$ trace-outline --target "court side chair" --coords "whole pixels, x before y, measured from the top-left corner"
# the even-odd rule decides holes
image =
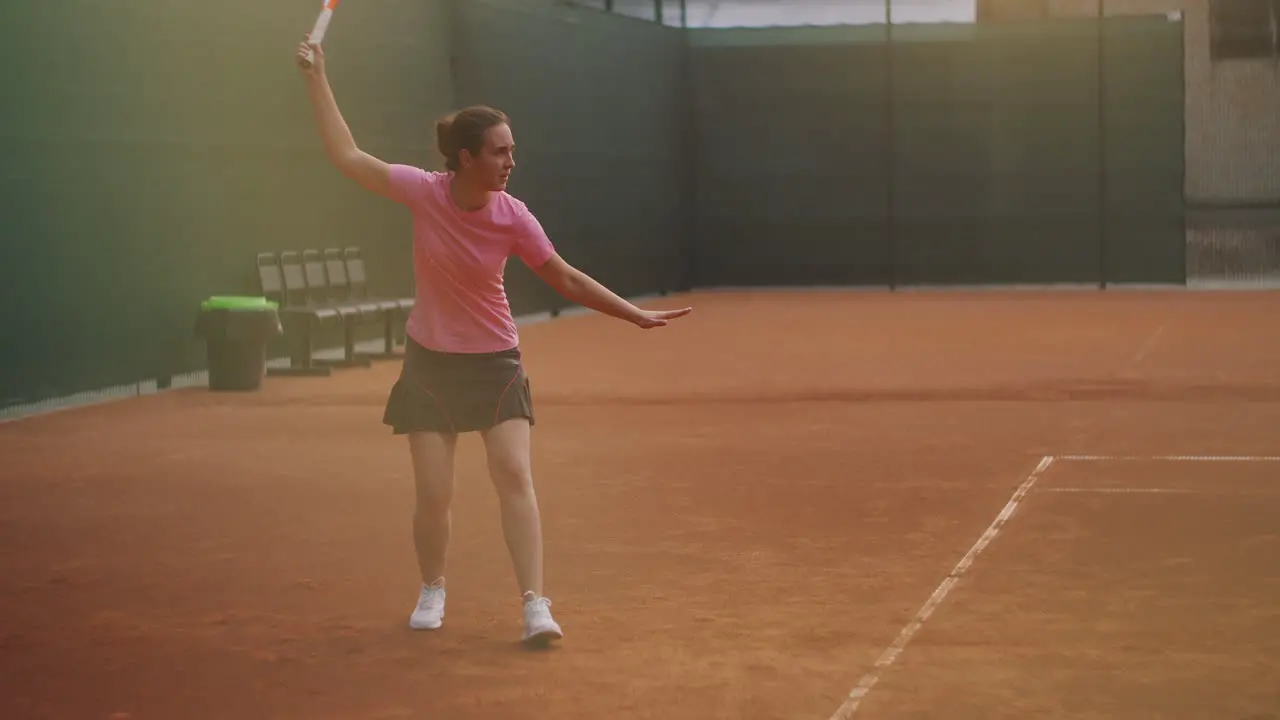
[[[361,321],[360,308],[354,304],[330,302],[327,296],[327,284],[323,266],[317,251],[305,251],[290,250],[279,253],[287,294],[291,306],[310,309],[324,314],[329,322],[340,325],[342,329],[344,350],[342,359],[333,360],[315,359],[315,364],[333,367],[367,367],[372,363],[368,358],[357,355],[354,348],[354,329]]]
[[[392,359],[402,357],[402,353],[396,353],[395,348],[396,328],[403,323],[405,313],[401,311],[400,304],[395,300],[363,299],[355,297],[341,248],[328,248],[323,251],[332,296],[344,301],[361,303],[363,307],[373,307],[383,322],[384,352],[368,355],[375,359]]]
[[[382,306],[395,307],[399,314],[399,319],[407,317],[414,307],[416,300],[412,297],[385,297],[374,295],[370,290],[365,266],[359,246],[345,247],[342,252],[350,289],[349,296],[357,300],[378,303]],[[393,329],[389,324],[386,328],[386,348],[381,357],[402,357],[403,353],[394,350]]]
[[[330,368],[314,363],[314,330],[331,318],[337,318],[336,314],[313,308],[291,306],[283,272],[278,256],[273,252],[259,252],[256,261],[260,289],[264,297],[278,305],[278,314],[285,329],[286,341],[290,343],[290,366],[286,368],[267,368],[266,375],[299,376],[327,376],[331,374]]]
[[[302,259],[309,290],[311,302],[318,305],[335,307],[344,321],[344,337],[346,356],[350,362],[366,367],[371,365],[372,354],[367,353],[357,353],[354,348],[355,331],[359,326],[377,322],[382,314],[376,304],[365,302],[358,302],[349,298],[345,290],[334,285],[321,251],[317,249],[307,249],[302,252]]]

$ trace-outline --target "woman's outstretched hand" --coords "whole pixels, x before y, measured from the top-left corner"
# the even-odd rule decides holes
[[[304,75],[318,75],[324,73],[324,53],[321,45],[310,43],[310,34],[307,33],[298,48],[295,59]],[[308,59],[308,55],[313,56]]]
[[[648,329],[667,325],[669,320],[676,319],[688,315],[692,310],[691,306],[677,310],[641,310],[639,315],[634,322],[639,327],[643,329]]]

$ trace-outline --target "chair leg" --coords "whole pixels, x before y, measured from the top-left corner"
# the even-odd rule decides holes
[[[372,353],[368,356],[375,359],[391,360],[404,358],[404,352],[396,350],[396,346],[395,339],[396,335],[395,330],[396,323],[394,321],[396,316],[392,311],[388,311],[383,314],[384,319],[383,326],[383,342],[384,348],[382,352]]]
[[[370,355],[357,353],[354,346],[354,328],[359,318],[345,318],[343,331],[344,337],[344,353],[342,359],[332,360],[316,360],[317,363],[331,368],[335,367],[340,368],[371,367],[372,362]]]
[[[313,358],[312,325],[308,323],[303,326],[302,331],[294,336],[294,348],[291,354],[290,366],[286,368],[267,368],[266,376],[296,376],[319,377],[329,376],[331,373],[330,368],[316,365]]]

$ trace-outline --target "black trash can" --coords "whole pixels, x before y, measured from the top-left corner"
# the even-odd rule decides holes
[[[267,346],[272,339],[281,335],[283,330],[279,318],[276,304],[260,297],[240,297],[214,296],[203,302],[196,326],[196,333],[205,339],[210,391],[254,391],[260,388],[265,372]]]

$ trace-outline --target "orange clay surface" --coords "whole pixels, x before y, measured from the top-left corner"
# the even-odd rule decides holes
[[[257,394],[178,391],[0,424],[0,717],[9,719],[188,720],[479,720],[1038,718],[1280,718],[1280,463],[1250,456],[1280,457],[1280,295],[1155,292],[827,292],[696,293],[646,304],[696,307],[692,315],[664,329],[644,331],[598,315],[570,316],[521,330],[538,415],[533,466],[545,527],[547,593],[568,636],[548,651],[520,647],[520,606],[477,436],[460,442],[446,625],[426,634],[406,627],[419,585],[410,538],[413,493],[407,447],[379,422],[398,361],[320,378],[267,378]],[[1046,455],[1055,458],[962,573],[950,575]],[[911,624],[945,580],[949,590],[920,624]],[[1233,456],[1234,460],[1150,460],[1164,455]],[[845,700],[868,677],[875,680],[855,707]],[[1138,459],[1080,460],[1073,453]]]

